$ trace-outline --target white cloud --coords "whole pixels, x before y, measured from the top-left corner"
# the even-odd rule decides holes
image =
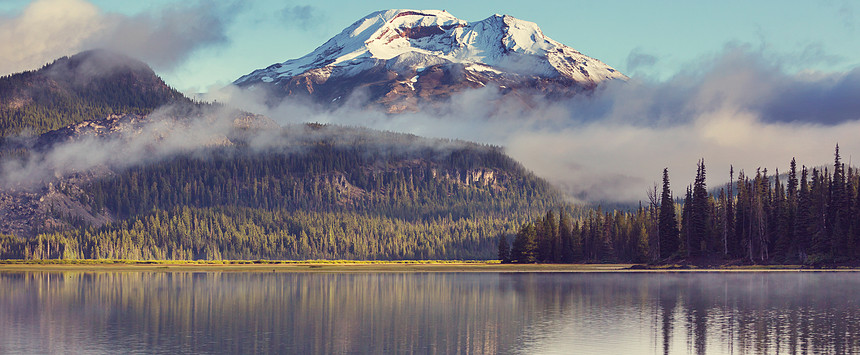
[[[0,60],[0,73],[6,74],[26,70],[35,69],[53,59],[79,51],[84,41],[105,28],[100,20],[102,16],[95,6],[83,0],[38,0],[29,5],[16,17],[8,19],[0,23]]]
[[[220,101],[265,114],[282,123],[311,121],[372,127],[378,129],[408,132],[423,136],[465,139],[504,146],[509,154],[539,175],[559,186],[572,197],[580,200],[633,202],[646,198],[645,191],[660,179],[663,167],[668,167],[674,188],[679,192],[694,179],[697,160],[704,158],[708,172],[708,182],[712,187],[727,181],[729,166],[752,173],[759,167],[786,171],[792,157],[796,157],[799,164],[813,165],[828,164],[837,141],[847,161],[852,152],[860,152],[860,142],[855,138],[860,130],[860,101],[856,100],[860,87],[860,69],[844,73],[786,74],[779,65],[744,47],[728,47],[723,54],[681,71],[679,75],[662,82],[645,82],[634,79],[626,83],[614,83],[602,88],[592,96],[579,96],[567,102],[537,101],[527,107],[518,100],[500,99],[497,91],[487,88],[460,93],[445,107],[416,113],[390,116],[373,110],[347,105],[332,112],[314,106],[288,100],[276,107],[268,107],[255,93],[229,88],[211,91]]]
[[[205,1],[179,6],[169,6],[156,11],[129,16],[115,13],[105,13],[93,4],[83,0],[37,0],[27,6],[22,12],[6,19],[0,25],[0,75],[35,69],[57,58],[93,48],[104,48],[120,52],[142,60],[157,68],[165,69],[175,67],[197,48],[227,41],[225,27],[235,13],[232,5]]]

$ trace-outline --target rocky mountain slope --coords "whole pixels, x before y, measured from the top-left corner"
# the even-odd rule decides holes
[[[536,93],[553,97],[573,95],[584,90],[590,90],[606,80],[627,79],[624,75],[600,61],[547,37],[536,24],[506,15],[493,15],[481,21],[469,22],[459,19],[444,11],[432,10],[387,10],[373,13],[359,20],[309,54],[254,71],[233,82],[240,87],[266,91],[270,104],[277,104],[282,97],[308,97],[317,102],[328,105],[346,101],[352,95],[362,95],[367,102],[381,104],[391,112],[418,109],[420,105],[444,100],[457,92],[489,86],[497,88],[504,94],[526,95]]]

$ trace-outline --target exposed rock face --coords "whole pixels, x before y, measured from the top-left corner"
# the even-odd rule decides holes
[[[373,13],[361,19],[308,55],[254,71],[234,81],[237,86],[267,91],[271,104],[276,104],[284,97],[307,97],[325,105],[342,103],[352,96],[357,96],[360,100],[383,105],[391,112],[417,109],[422,103],[431,103],[447,99],[454,93],[487,86],[498,87],[503,94],[565,96],[592,89],[604,81],[627,77],[605,64],[545,36],[536,24],[504,15],[494,15],[484,20],[472,23],[461,20],[444,11],[388,10]]]
[[[57,181],[41,188],[26,190],[0,190],[0,234],[14,235],[24,237],[31,237],[38,233],[63,228],[68,225],[70,220],[77,220],[87,225],[98,227],[113,220],[111,215],[105,211],[95,211],[88,201],[89,197],[77,186],[85,181],[88,177],[72,176]]]

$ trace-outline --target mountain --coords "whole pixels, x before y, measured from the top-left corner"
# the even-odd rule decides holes
[[[498,236],[509,234],[533,214],[555,207],[562,201],[559,193],[496,147],[359,128],[309,124],[281,127],[266,117],[208,103],[192,102],[165,85],[146,67],[122,57],[84,70],[89,60],[103,58],[104,53],[87,53],[58,60],[38,71],[12,75],[3,90],[25,98],[32,97],[42,112],[57,113],[76,107],[91,108],[65,126],[48,131],[43,121],[13,121],[14,127],[43,134],[9,137],[0,143],[0,258],[265,259],[486,259],[495,257]],[[115,95],[100,89],[111,88],[129,95]],[[69,96],[85,104],[67,106]]]
[[[383,105],[391,112],[416,109],[420,104],[443,100],[460,91],[488,86],[498,87],[502,93],[523,95],[536,93],[553,96],[567,96],[592,89],[604,81],[616,79],[626,80],[626,76],[598,60],[587,56],[546,36],[535,23],[497,14],[481,21],[470,23],[457,18],[443,10],[388,10],[373,13],[359,20],[307,55],[254,71],[236,80],[234,85],[265,91],[274,105],[283,97],[307,97],[324,104],[343,102],[356,93],[367,96],[367,101]]]
[[[157,107],[176,101],[189,101],[182,94],[166,85],[147,64],[123,55],[104,50],[92,50],[61,58],[37,70],[14,74],[0,78],[0,138],[21,133],[38,134],[97,117],[105,117],[109,115],[147,114]]]
[[[0,258],[234,259],[494,259],[499,235],[509,235],[533,213],[556,207],[562,200],[556,190],[496,148],[472,143],[429,139],[410,135],[356,128],[309,124],[299,125],[232,136],[229,144],[205,145],[153,160],[141,158],[137,163],[126,165],[108,163],[87,170],[69,173],[31,189],[0,189]],[[257,137],[265,137],[266,146],[253,141]]]

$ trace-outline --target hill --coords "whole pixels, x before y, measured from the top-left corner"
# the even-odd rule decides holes
[[[94,118],[127,114],[147,114],[156,108],[172,102],[189,101],[182,94],[166,85],[145,63],[119,54],[103,50],[92,50],[61,58],[37,70],[18,73],[0,78],[0,138],[23,133],[36,135]]]
[[[561,204],[559,192],[506,155],[501,148],[460,141],[433,139],[361,128],[308,124],[280,127],[268,118],[209,103],[194,103],[164,85],[156,76],[132,74],[149,71],[135,71],[117,70],[123,80],[111,81],[134,97],[162,98],[165,105],[157,106],[158,100],[131,101],[124,95],[89,93],[85,102],[94,110],[79,113],[74,123],[30,137],[11,139],[0,145],[0,236],[0,258],[265,259],[494,259],[498,236],[511,233],[533,214]],[[61,88],[47,90],[37,104],[54,114],[69,108],[60,97],[92,84],[109,74],[95,73],[89,78],[80,75],[83,64],[71,65],[72,59],[62,59],[30,76],[45,76],[58,65],[79,69],[63,79],[50,79]],[[38,132],[55,121],[24,121],[13,124],[20,129]],[[5,89],[9,92],[26,92],[30,81],[24,80]],[[122,69],[132,64],[114,63]]]

